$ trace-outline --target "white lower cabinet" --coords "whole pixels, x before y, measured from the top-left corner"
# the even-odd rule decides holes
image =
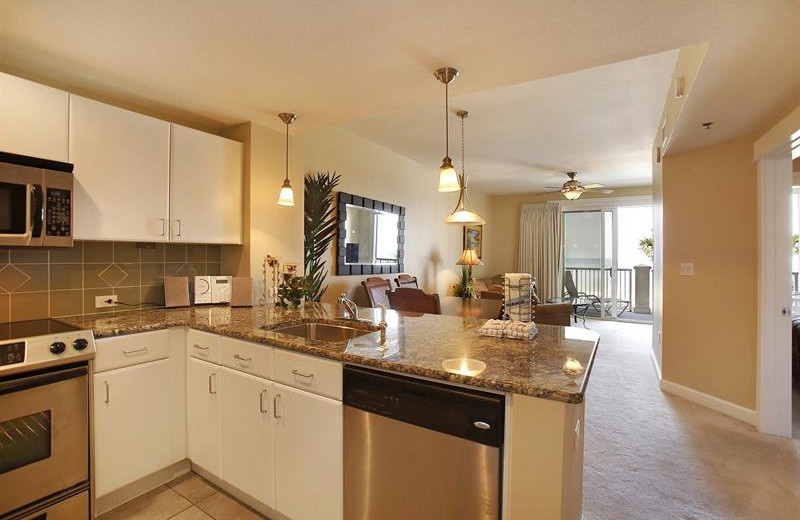
[[[280,384],[275,382],[276,407],[275,414],[278,418],[275,422],[276,509],[293,520],[341,520],[343,512],[343,411],[341,402]]]
[[[273,401],[273,382],[229,368],[222,367],[223,392],[222,397],[222,474],[223,480],[270,507],[274,508],[275,498],[274,435],[272,411]]]
[[[195,464],[217,477],[222,478],[220,430],[221,393],[223,389],[220,376],[221,370],[220,366],[190,357],[187,361],[187,449],[189,459]]]
[[[170,362],[167,358],[159,360],[94,374],[94,404],[96,496],[102,496],[168,466],[172,461],[172,444],[170,435],[171,419],[171,401],[165,398],[170,393]]]

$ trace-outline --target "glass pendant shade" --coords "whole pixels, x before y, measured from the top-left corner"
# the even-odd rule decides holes
[[[449,157],[445,157],[440,168],[438,191],[441,192],[454,192],[460,190],[460,184],[456,170],[452,165],[451,159]]]
[[[482,225],[487,222],[479,215],[471,210],[469,202],[466,193],[466,187],[462,185],[460,192],[459,199],[455,209],[449,216],[445,218],[445,222],[449,223],[467,225]]]
[[[293,191],[289,180],[285,179],[281,188],[277,204],[283,206],[294,206],[295,204]]]

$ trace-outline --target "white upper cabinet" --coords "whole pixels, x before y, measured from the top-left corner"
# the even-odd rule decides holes
[[[241,143],[172,123],[170,183],[171,215],[171,241],[198,243],[242,244],[242,171],[243,147]]]
[[[0,151],[66,162],[68,157],[69,93],[9,75],[0,73]]]
[[[75,239],[83,239],[158,242],[168,240],[170,124],[164,121],[73,95],[71,95],[69,161],[74,163],[75,187]]]

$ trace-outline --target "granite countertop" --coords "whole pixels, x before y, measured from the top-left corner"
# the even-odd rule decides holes
[[[386,350],[379,351],[378,313],[372,309],[360,309],[361,318],[372,318],[375,322],[355,324],[342,319],[342,308],[329,304],[316,304],[297,310],[286,310],[262,307],[236,308],[215,306],[180,309],[149,309],[59,318],[70,325],[94,331],[96,339],[179,326],[186,326],[231,337],[351,363],[493,390],[525,395],[570,403],[582,403],[599,339],[597,333],[582,328],[540,325],[537,337],[531,341],[494,338],[479,336],[478,330],[485,321],[452,316],[387,312]],[[347,342],[337,343],[306,339],[268,330],[281,325],[313,320],[344,324],[372,331]],[[563,367],[568,357],[576,360],[584,367],[581,375],[566,375]],[[463,359],[480,361],[486,365],[482,371],[467,376]],[[453,366],[443,365],[446,360],[452,360]]]

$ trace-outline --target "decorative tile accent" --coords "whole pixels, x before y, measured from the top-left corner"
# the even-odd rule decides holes
[[[111,264],[97,276],[111,287],[118,287],[128,276],[127,272],[125,271],[116,264]]]
[[[17,289],[26,284],[31,278],[30,276],[12,264],[8,264],[1,269],[0,270],[0,286],[5,292],[12,293]]]

